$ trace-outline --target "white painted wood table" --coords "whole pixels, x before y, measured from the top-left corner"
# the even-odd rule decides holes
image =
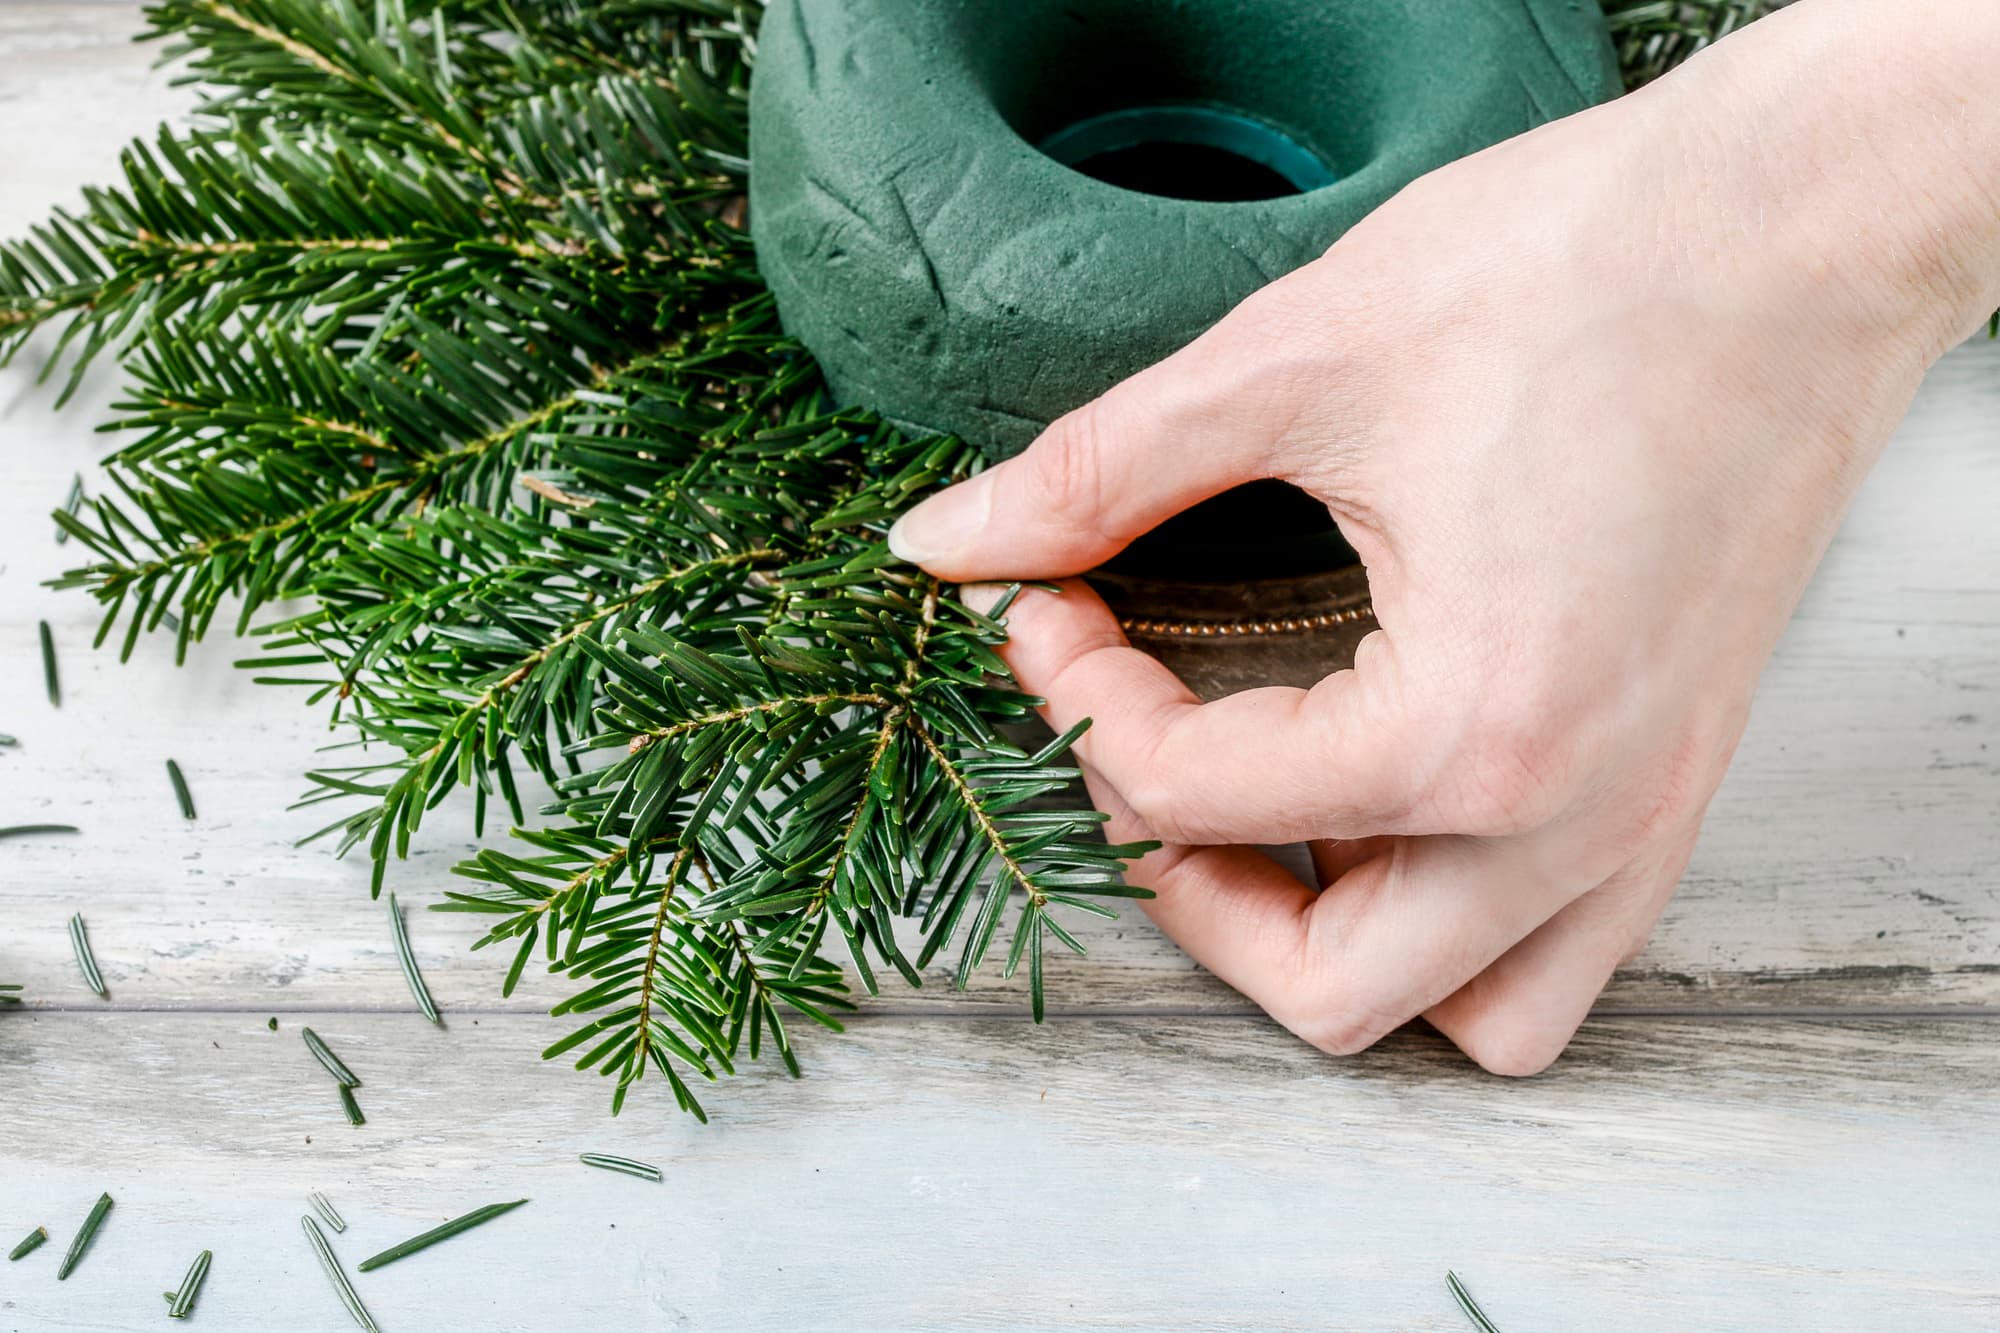
[[[477,1204],[531,1195],[532,1205],[428,1255],[358,1279],[385,1330],[648,1328],[1463,1328],[1441,1281],[1456,1266],[1505,1329],[1974,1329],[2000,1327],[2000,530],[2000,349],[1978,344],[1947,359],[1860,503],[1786,640],[1685,886],[1647,954],[1619,977],[1565,1062],[1535,1081],[1498,1082],[1415,1032],[1353,1061],[1314,1055],[1185,961],[1136,916],[1092,935],[1093,954],[1052,974],[1052,1021],[1035,1030],[995,979],[958,998],[941,984],[869,1004],[846,1037],[809,1040],[803,1084],[763,1074],[711,1091],[706,1129],[646,1096],[612,1122],[602,1083],[535,1058],[560,1028],[533,987],[499,1001],[499,959],[468,954],[474,920],[411,911],[417,953],[448,1019],[441,1032],[415,1015],[362,866],[291,845],[314,821],[283,811],[322,732],[299,700],[233,673],[222,641],[177,672],[159,643],[125,667],[90,649],[92,605],[39,586],[73,559],[44,518],[99,449],[88,432],[116,388],[105,374],[59,419],[30,357],[0,378],[0,727],[23,743],[0,758],[0,822],[74,821],[82,837],[0,844],[0,980],[25,983],[30,1002],[0,1017],[0,1247],[44,1224],[51,1244],[0,1272],[0,1329],[152,1329],[192,1255],[216,1251],[198,1326],[259,1331],[350,1326],[298,1233],[307,1190],[325,1190],[352,1224],[336,1245],[348,1262]],[[132,5],[0,4],[0,231],[13,234],[112,169],[119,144],[185,103],[124,39],[138,24]],[[350,1129],[298,1034],[311,1023],[363,1073],[368,1125]],[[438,900],[464,847],[439,819],[397,883],[412,909]],[[100,1190],[118,1201],[87,1260],[59,1285],[55,1260]],[[111,998],[84,989],[63,926],[85,912]],[[64,706],[43,702],[34,623],[46,617],[62,647]],[[665,1166],[659,1186],[580,1167],[579,1150],[617,1151]],[[201,819],[179,820],[161,767],[173,755],[189,772]]]

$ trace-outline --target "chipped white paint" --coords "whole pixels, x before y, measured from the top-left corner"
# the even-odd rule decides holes
[[[1785,642],[1687,884],[1646,956],[1616,982],[1597,1021],[1556,1075],[1521,1086],[1483,1079],[1420,1036],[1348,1065],[1318,1058],[1272,1030],[1136,918],[1091,932],[1092,956],[1053,971],[1054,1020],[1038,1032],[1016,1017],[1017,986],[884,996],[849,1037],[810,1040],[806,1084],[760,1076],[708,1093],[718,1123],[703,1130],[644,1097],[611,1123],[599,1084],[532,1058],[557,1031],[532,983],[501,1005],[496,959],[467,953],[473,920],[412,912],[413,945],[449,1025],[440,1033],[415,1017],[363,867],[291,845],[316,819],[283,812],[325,731],[296,699],[231,672],[234,644],[213,642],[177,673],[156,643],[125,668],[89,649],[92,607],[38,586],[78,553],[52,544],[45,516],[99,447],[89,430],[117,387],[103,374],[64,417],[50,417],[33,356],[0,377],[0,728],[24,743],[0,758],[0,823],[65,819],[85,836],[0,846],[0,978],[30,987],[30,1012],[0,1015],[0,1246],[45,1223],[51,1245],[0,1272],[0,1330],[156,1327],[160,1296],[203,1246],[217,1255],[197,1317],[212,1329],[341,1328],[344,1318],[296,1232],[308,1189],[326,1189],[354,1227],[333,1243],[348,1261],[478,1203],[529,1193],[536,1203],[439,1252],[359,1279],[384,1328],[761,1327],[1458,1327],[1440,1278],[1456,1265],[1505,1328],[1993,1327],[2000,1312],[1989,1238],[1998,1232],[2000,993],[2000,608],[2000,350],[1976,344],[1946,361],[1861,501]],[[14,234],[112,169],[119,145],[185,103],[129,44],[132,6],[0,3],[0,233]],[[441,814],[397,882],[411,908],[439,898],[468,832]],[[369,1125],[350,1130],[296,1033],[312,1022],[362,1075]],[[58,1287],[53,1263],[100,1188],[120,1199],[90,1259]],[[91,999],[71,963],[63,921],[83,910],[112,998]],[[66,707],[43,704],[33,623],[47,617],[61,642]],[[661,1187],[575,1166],[578,1150],[622,1152],[667,1168]],[[162,767],[171,755],[186,768],[202,819],[181,822]],[[1825,1023],[1777,1019],[1822,1008],[1893,1016]]]
[[[0,1059],[30,1076],[8,1087],[0,1208],[16,1231],[47,1221],[52,1245],[0,1276],[0,1328],[157,1329],[159,1296],[200,1247],[217,1254],[199,1317],[224,1330],[342,1329],[344,1317],[297,1233],[308,1190],[325,1190],[351,1226],[332,1243],[347,1263],[481,1203],[530,1196],[527,1208],[355,1283],[384,1329],[1279,1329],[1461,1329],[1441,1280],[1455,1266],[1506,1330],[1991,1329],[2000,1319],[2000,1286],[1989,1239],[2000,1232],[2000,1072],[1983,1022],[1605,1021],[1589,1028],[1574,1058],[1546,1078],[1512,1085],[1472,1075],[1433,1038],[1410,1035],[1352,1063],[1319,1057],[1261,1022],[1079,1018],[1036,1030],[1009,1019],[874,1018],[810,1047],[811,1074],[798,1085],[767,1072],[711,1097],[717,1122],[705,1128],[647,1107],[605,1120],[597,1088],[533,1059],[547,1024],[524,1014],[459,1018],[441,1035],[414,1015],[332,1014],[314,1021],[359,1075],[370,1124],[350,1129],[288,1018],[274,1035],[259,1015],[67,1013],[0,1021]],[[54,1256],[98,1190],[119,1198],[94,1250],[67,1284],[53,1281]],[[619,1152],[663,1167],[661,1185],[580,1166],[580,1150]]]

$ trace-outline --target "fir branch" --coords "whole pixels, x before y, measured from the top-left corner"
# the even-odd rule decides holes
[[[1617,49],[1628,89],[1637,88],[1662,76],[1708,45],[1789,2],[1785,0],[1600,0]]]
[[[241,598],[240,629],[265,604],[303,593],[331,535],[349,527],[422,510],[445,493],[463,501],[484,490],[491,505],[506,503],[475,471],[496,451],[507,450],[516,467],[529,460],[535,435],[617,378],[656,363],[669,352],[659,349],[637,354],[577,385],[564,365],[542,363],[543,397],[532,398],[490,380],[459,379],[463,394],[453,415],[458,422],[487,428],[437,451],[421,452],[372,481],[350,470],[345,486],[317,496],[323,481],[293,469],[256,475],[230,466],[229,459],[149,460],[150,490],[127,493],[146,510],[150,534],[109,499],[95,501],[96,525],[73,518],[63,525],[106,560],[55,579],[54,587],[84,587],[108,607],[100,643],[129,600],[137,617],[156,604],[162,611],[179,592],[178,611],[198,640],[225,596]],[[179,414],[178,429],[207,450],[214,413],[205,409]],[[433,355],[467,364],[461,341],[439,330],[424,343]],[[364,382],[374,393],[394,392],[399,375],[384,369]],[[441,396],[412,386],[409,395],[437,408]],[[150,553],[150,559],[131,556],[128,539]],[[263,459],[275,468],[281,457]]]
[[[637,979],[638,1008],[632,1022],[634,1041],[631,1052],[620,1064],[619,1101],[614,1103],[614,1112],[621,1106],[624,1089],[642,1075],[648,1058],[657,1058],[657,1047],[653,1039],[652,1011],[656,1000],[655,981],[659,974],[662,943],[665,937],[676,890],[682,882],[693,854],[692,848],[681,848],[671,862],[646,941],[644,960]],[[713,1072],[698,1059],[690,1060],[707,1077],[713,1078]]]
[[[626,746],[628,754],[637,754],[655,742],[679,740],[712,729],[774,716],[831,708],[862,707],[895,709],[894,700],[877,693],[823,692],[781,696],[689,718],[631,736]],[[884,729],[885,737],[893,734],[894,718]]]
[[[334,770],[310,775],[319,785],[304,804],[331,796],[371,794],[380,802],[329,827],[343,830],[343,849],[367,841],[378,868],[392,855],[402,855],[428,801],[444,781],[495,778],[506,789],[513,779],[498,775],[510,751],[519,750],[543,777],[553,781],[552,750],[544,730],[513,731],[508,702],[521,691],[534,691],[545,706],[551,692],[563,689],[579,641],[632,614],[672,608],[665,595],[776,557],[775,551],[752,550],[691,562],[654,577],[615,601],[590,602],[531,650],[489,668],[472,682],[491,681],[463,703],[456,701],[457,684],[406,664],[401,672],[379,660],[372,666],[373,683],[362,682],[349,665],[342,684],[376,706],[373,712],[356,715],[352,724],[366,738],[385,740],[407,751],[405,760],[370,769],[371,786],[357,791],[354,774]],[[507,581],[519,566],[474,581]],[[461,587],[452,600],[467,596]]]
[[[1047,904],[1036,888],[1031,874],[1014,856],[1009,841],[981,802],[979,794],[953,759],[922,726],[912,727],[912,732],[935,764],[939,774],[963,805],[979,838],[987,845],[1006,873],[1007,878],[1027,892],[1031,906],[1040,909]]]
[[[255,67],[264,90],[294,89],[299,102],[370,120],[386,111],[411,145],[438,146],[493,174],[504,186],[519,190],[522,183],[496,161],[453,95],[447,70],[425,56],[421,44],[412,40],[403,6],[391,0],[386,23],[368,23],[361,7],[286,0],[167,0],[149,13],[157,34],[172,31],[206,39],[191,67],[210,79],[223,80],[233,60],[238,68]],[[297,65],[297,69],[264,57],[279,53]],[[391,46],[383,38],[391,32],[405,39]],[[432,10],[432,21],[443,22],[443,10]]]
[[[864,414],[832,410],[811,358],[784,338],[743,229],[749,83],[760,5],[729,0],[381,0],[158,0],[147,22],[205,90],[193,122],[130,145],[119,181],[0,249],[0,361],[40,328],[59,330],[57,365],[118,349],[129,371],[104,489],[56,519],[91,562],[59,581],[97,597],[128,653],[139,634],[170,625],[184,650],[227,606],[261,648],[245,665],[330,705],[344,759],[314,769],[303,805],[341,804],[340,849],[367,847],[377,886],[438,803],[469,790],[479,832],[490,800],[505,803],[516,842],[469,858],[442,908],[487,916],[481,947],[509,943],[508,995],[537,951],[567,991],[552,1008],[578,1025],[546,1051],[612,1078],[614,1110],[651,1069],[698,1116],[689,1073],[716,1080],[770,1048],[796,1074],[790,1017],[838,1030],[848,979],[821,951],[834,931],[865,988],[884,964],[915,984],[950,950],[954,985],[967,986],[1014,918],[1002,972],[1026,968],[1032,1013],[1046,1010],[1045,943],[1081,952],[1069,915],[1110,915],[1135,846],[1106,846],[1100,814],[1047,807],[1074,779],[1071,732],[1030,753],[1005,738],[1034,708],[1006,679],[1000,625],[887,553],[882,532],[911,503],[978,466],[958,441],[908,438]],[[1603,0],[1631,84],[1642,83],[1770,6],[1759,0]],[[521,777],[552,791],[532,820]]]

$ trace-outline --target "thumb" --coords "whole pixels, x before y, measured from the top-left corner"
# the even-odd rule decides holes
[[[892,527],[888,544],[896,555],[952,582],[1063,578],[1095,567],[1171,516],[1241,483],[1273,475],[1273,457],[1285,418],[1258,405],[1272,396],[1242,338],[1225,322],[1198,341],[1054,423],[1025,452],[921,503]]]

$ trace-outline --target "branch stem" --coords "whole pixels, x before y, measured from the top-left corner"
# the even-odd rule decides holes
[[[935,761],[941,774],[961,800],[980,835],[985,839],[1007,871],[1020,885],[1033,905],[1038,908],[1046,905],[1045,895],[1033,885],[1026,870],[1012,854],[1004,835],[978,800],[977,791],[949,755],[921,722],[912,721],[909,729]]]

